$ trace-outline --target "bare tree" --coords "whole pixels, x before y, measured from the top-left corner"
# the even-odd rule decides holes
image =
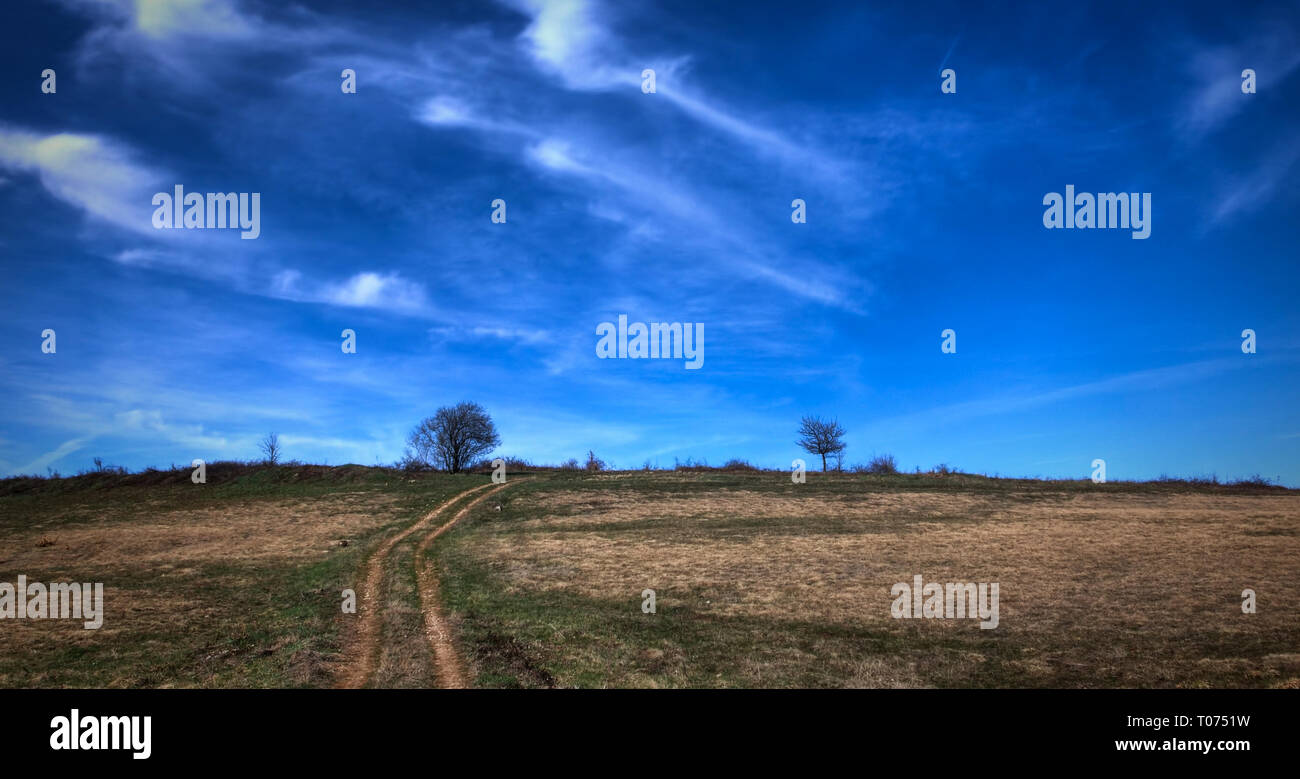
[[[823,472],[827,470],[827,454],[832,455],[843,451],[847,445],[841,440],[845,432],[836,420],[827,421],[815,416],[804,416],[798,432],[800,437],[796,443],[807,452],[821,456],[823,463]]]
[[[408,438],[408,459],[457,474],[500,445],[500,438],[490,417],[478,403],[463,402],[454,406],[442,407],[431,417],[425,419],[415,427]]]
[[[282,453],[278,440],[278,433],[271,432],[266,435],[258,445],[264,456],[266,464],[274,465],[277,464]]]

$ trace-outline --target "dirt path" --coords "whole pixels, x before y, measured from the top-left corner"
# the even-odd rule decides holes
[[[503,484],[469,502],[448,521],[422,540],[415,551],[414,557],[426,634],[432,649],[438,686],[445,689],[462,689],[468,686],[464,664],[455,647],[439,594],[437,575],[425,558],[425,552],[434,540],[468,514],[471,509],[507,486]]]
[[[487,484],[462,492],[439,505],[415,523],[384,541],[367,560],[362,573],[363,589],[358,598],[358,628],[347,655],[352,661],[339,675],[337,687],[353,689],[364,686],[376,669],[380,647],[381,617],[379,606],[381,602],[383,575],[386,561],[393,547],[407,537],[424,528],[451,506],[463,498],[492,486]],[[435,535],[453,523],[454,519],[437,530]]]

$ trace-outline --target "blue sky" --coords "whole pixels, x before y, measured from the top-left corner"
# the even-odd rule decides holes
[[[735,457],[788,468],[801,415],[836,416],[847,429],[848,463],[889,451],[907,468],[940,464],[989,474],[1086,478],[1101,457],[1111,479],[1173,475],[1264,476],[1300,486],[1300,278],[1296,248],[1300,136],[1300,12],[1289,2],[1232,8],[1219,3],[1028,5],[993,13],[965,4],[755,4],[535,2],[396,4],[67,0],[11,7],[0,48],[0,308],[0,474],[78,471],[96,456],[131,468],[257,457],[257,439],[277,430],[289,458],[334,464],[394,462],[413,423],[442,405],[475,399],[497,420],[505,453],[547,463],[595,452],[620,467]],[[229,230],[154,230],[152,196],[180,184],[192,192],[260,192],[261,237],[250,241]],[[1045,230],[1043,196],[1069,185],[1082,192],[1152,192],[1152,235],[1135,241],[1126,230]],[[632,321],[704,323],[704,367],[688,371],[681,360],[597,359],[595,327],[622,313]],[[956,70],[957,93],[940,93],[941,69]],[[1242,354],[1242,329],[1257,331],[1258,353]],[[957,353],[941,353],[941,330],[957,331]],[[1241,93],[1242,69],[1257,71],[1257,93]],[[790,221],[793,198],[807,202],[807,224]],[[43,329],[57,331],[57,353],[41,353]],[[357,353],[341,352],[342,329],[357,332]],[[357,93],[341,92],[342,69],[356,71]],[[56,70],[57,92],[41,93],[43,69]],[[495,198],[507,201],[506,224],[490,221]],[[656,92],[642,93],[643,69],[656,70]]]

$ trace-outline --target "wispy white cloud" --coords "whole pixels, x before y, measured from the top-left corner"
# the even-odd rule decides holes
[[[913,430],[979,417],[1000,415],[1098,395],[1151,391],[1171,386],[1199,381],[1246,365],[1246,361],[1231,359],[1201,361],[1132,372],[1096,381],[1053,389],[1010,393],[959,403],[879,421],[875,426],[883,428],[900,427]]]
[[[82,449],[93,437],[81,437],[65,441],[53,450],[42,454],[33,460],[13,470],[12,475],[40,475],[50,465],[66,456]]]
[[[569,87],[577,89],[606,89],[618,85],[638,84],[640,71],[609,65],[608,60],[616,46],[606,27],[597,16],[597,9],[584,0],[509,0],[509,4],[532,19],[521,35],[521,41],[527,51],[541,67],[560,76]]]
[[[465,100],[451,95],[437,95],[422,102],[417,108],[414,114],[417,121],[435,128],[462,128],[480,131],[528,137],[536,137],[536,132],[527,126],[519,122],[498,117],[489,118],[481,107],[477,107]]]
[[[559,75],[565,85],[572,89],[591,91],[627,90],[639,92],[643,70],[649,66],[656,74],[656,98],[663,99],[697,121],[744,143],[758,152],[776,156],[790,162],[812,165],[821,173],[832,173],[836,165],[811,147],[791,141],[778,131],[742,117],[722,106],[717,100],[689,87],[685,78],[687,57],[655,57],[627,52],[626,43],[610,31],[608,24],[609,7],[582,0],[509,0],[509,4],[532,19],[521,36],[527,51],[542,70]]]
[[[586,165],[581,164],[574,159],[571,153],[569,144],[554,138],[550,138],[532,146],[528,150],[529,159],[545,168],[554,171],[573,174],[589,178],[593,177],[612,178],[608,175]]]
[[[1195,142],[1219,128],[1246,109],[1258,96],[1242,93],[1242,71],[1248,68],[1256,72],[1257,90],[1265,92],[1280,85],[1300,66],[1300,35],[1290,26],[1280,24],[1237,45],[1199,48],[1187,54],[1189,76],[1193,82],[1189,98],[1177,120],[1177,128],[1186,142]]]
[[[431,313],[427,292],[422,284],[409,280],[394,272],[383,274],[372,272],[360,272],[341,282],[325,282],[305,280],[301,272],[296,270],[287,270],[276,274],[269,293],[274,297],[301,302],[313,302],[348,307],[371,308],[413,315],[427,315]]]
[[[165,79],[168,88],[193,93],[220,91],[231,92],[229,84],[214,76],[212,60],[250,53],[302,53],[336,45],[360,45],[364,40],[351,27],[334,24],[302,5],[289,4],[277,9],[273,17],[250,10],[253,4],[236,0],[61,0],[65,5],[88,16],[94,25],[79,43],[75,63],[84,71],[112,68],[134,78]]]
[[[255,26],[238,8],[235,3],[224,0],[66,0],[66,4],[82,9],[99,18],[119,24],[150,38],[160,39],[177,36],[197,36],[213,38],[246,38],[255,34]]]
[[[339,450],[352,454],[372,448],[377,445],[392,446],[392,441],[379,441],[357,438],[346,438],[334,436],[318,436],[294,434],[283,434],[278,436],[280,443],[286,447],[316,447]]]
[[[214,260],[212,249],[198,245],[206,242],[195,242],[194,251],[136,247],[118,251],[108,256],[114,263],[126,267],[144,270],[176,273],[225,283],[234,289],[245,290],[250,282],[247,259],[239,257],[233,257],[228,253],[220,255],[221,261]]]
[[[113,433],[119,435],[129,435],[133,433],[144,433],[200,451],[225,451],[230,447],[231,441],[227,436],[206,432],[203,424],[176,424],[167,422],[161,410],[136,408],[120,412],[114,415]]]
[[[527,345],[547,343],[553,340],[554,336],[549,330],[521,327],[481,326],[454,327],[434,327],[428,332],[434,337],[445,340],[475,340],[490,339],[515,342]]]
[[[828,174],[834,170],[835,165],[809,146],[794,143],[778,132],[754,122],[745,120],[717,106],[708,98],[694,94],[684,89],[667,89],[661,93],[664,98],[695,119],[744,142],[760,152],[778,157],[793,163],[803,162],[815,165],[819,174]]]
[[[1290,173],[1300,159],[1300,144],[1289,138],[1286,144],[1265,157],[1249,174],[1237,178],[1224,190],[1218,192],[1212,218],[1212,224],[1218,225],[1240,214],[1251,212],[1267,204],[1282,185],[1294,181]]]
[[[489,126],[472,113],[471,109],[463,102],[451,96],[441,95],[429,99],[421,107],[417,114],[417,119],[431,125],[462,126]]]
[[[785,273],[740,218],[715,212],[707,203],[714,200],[695,191],[688,183],[671,181],[662,176],[646,173],[644,166],[622,163],[613,158],[589,158],[576,152],[579,144],[555,138],[548,138],[526,149],[527,160],[547,172],[582,180],[587,195],[594,196],[599,192],[590,188],[593,183],[613,188],[624,202],[630,198],[641,204],[641,209],[663,212],[673,221],[694,225],[698,236],[715,236],[711,241],[716,245],[719,265],[743,273],[748,278],[774,285],[801,298],[859,313],[863,310],[855,295],[867,287],[844,277],[844,273],[821,267],[810,261],[800,262],[801,273]],[[627,220],[624,212],[597,203],[594,213],[621,222]],[[596,148],[594,144],[583,143],[588,155]]]
[[[137,156],[126,148],[99,136],[70,133],[43,134],[0,127],[0,168],[34,175],[51,195],[95,217],[132,231],[152,234],[150,197],[158,190],[161,175],[137,161]]]

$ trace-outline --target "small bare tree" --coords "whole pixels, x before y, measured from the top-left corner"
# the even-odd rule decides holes
[[[271,432],[266,435],[259,444],[260,449],[264,455],[265,463],[272,465],[277,464],[282,453],[278,440],[278,433]]]
[[[463,402],[457,405],[440,408],[433,417],[426,418],[415,427],[408,438],[408,460],[443,469],[451,473],[458,473],[500,445],[500,438],[490,417],[478,403]]]
[[[804,416],[801,422],[797,444],[806,451],[822,457],[823,471],[827,471],[827,455],[833,455],[843,451],[847,445],[841,440],[845,432],[836,420],[827,421],[815,416]]]

